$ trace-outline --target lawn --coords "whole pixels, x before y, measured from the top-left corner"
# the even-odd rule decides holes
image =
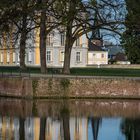
[[[85,75],[90,76],[121,76],[140,77],[140,69],[132,69],[116,68],[72,68],[71,71],[71,75],[76,75],[87,76]],[[0,70],[0,74],[5,73],[33,73],[40,74],[40,68],[38,67],[26,67],[28,68],[24,71],[20,71],[20,68],[18,67],[8,67],[4,66],[2,67],[1,65]],[[62,70],[63,69],[57,68],[48,68],[48,74],[61,74]]]
[[[74,75],[80,75],[95,76],[127,76],[136,77],[140,77],[140,69],[131,69],[115,68],[75,68],[71,69],[71,74]]]

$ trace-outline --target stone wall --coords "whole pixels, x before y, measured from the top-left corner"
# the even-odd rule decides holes
[[[55,96],[62,97],[60,96],[73,97],[138,97],[139,99],[140,95],[140,81],[136,80],[118,79],[75,79],[77,78],[71,79],[59,79],[52,78],[48,79],[41,79],[37,80],[36,89],[34,95],[39,96]]]
[[[27,97],[31,98],[33,96],[32,85],[32,80],[27,78],[0,78],[0,96],[4,96],[17,97]]]
[[[89,78],[71,78],[67,79],[63,78],[1,78],[0,81],[0,95],[3,96],[23,97],[27,97],[31,98],[32,97],[36,97],[40,98],[45,97],[49,98],[51,97],[60,98],[58,97],[78,98],[123,98],[140,98],[140,80],[125,79],[121,78],[117,79],[107,79],[95,78],[97,79]]]

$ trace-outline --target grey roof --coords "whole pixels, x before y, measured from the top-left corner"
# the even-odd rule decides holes
[[[98,46],[94,44],[90,41],[89,40],[88,47],[88,51],[105,51],[103,48],[102,50],[103,46]]]
[[[108,49],[108,54],[111,55],[116,55],[118,53],[124,53],[124,49],[120,46],[114,45],[110,46],[105,47]]]

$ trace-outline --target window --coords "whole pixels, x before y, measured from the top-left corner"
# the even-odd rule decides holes
[[[63,62],[64,62],[64,51],[60,51],[60,61]]]
[[[80,40],[79,37],[76,41],[76,46],[80,46]]]
[[[31,62],[32,60],[32,54],[31,49],[28,54],[28,61]]]
[[[47,51],[47,58],[46,56],[47,62],[49,62],[51,61],[51,51]]]
[[[1,52],[1,58],[0,56],[1,60],[0,60],[2,64],[3,62],[3,52]]]
[[[104,58],[104,54],[101,54],[101,58]]]
[[[17,62],[21,61],[20,60],[20,55],[18,51],[17,56]]]
[[[63,34],[61,34],[61,46],[64,46],[65,42],[65,35]]]
[[[81,53],[80,52],[76,52],[76,62],[80,62],[81,60]]]
[[[13,52],[13,63],[15,63],[15,52]]]
[[[6,47],[9,48],[10,46],[10,36],[9,32],[6,36]]]
[[[47,37],[47,46],[53,46],[52,39],[52,37],[50,33]]]
[[[4,42],[3,44],[3,38],[1,38],[0,41],[0,48],[4,48],[3,47]]]
[[[7,52],[7,63],[11,62],[10,61],[10,52]]]

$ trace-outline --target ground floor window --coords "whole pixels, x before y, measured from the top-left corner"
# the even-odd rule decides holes
[[[1,52],[0,61],[2,64],[3,62],[3,52]]]
[[[13,52],[13,62],[14,64],[16,59],[15,58],[15,52]]]
[[[64,62],[64,51],[60,51],[60,62]]]
[[[7,52],[7,63],[11,62],[10,61],[10,52]]]
[[[76,60],[77,64],[79,62],[81,62],[81,52],[76,52]]]
[[[47,51],[46,56],[47,63],[48,62],[52,61],[51,60],[51,56],[52,58],[51,54],[52,56],[51,51]]]
[[[20,60],[20,55],[18,51],[17,53],[17,61],[19,64]]]
[[[32,60],[32,54],[31,49],[28,54],[28,61],[31,62]]]

